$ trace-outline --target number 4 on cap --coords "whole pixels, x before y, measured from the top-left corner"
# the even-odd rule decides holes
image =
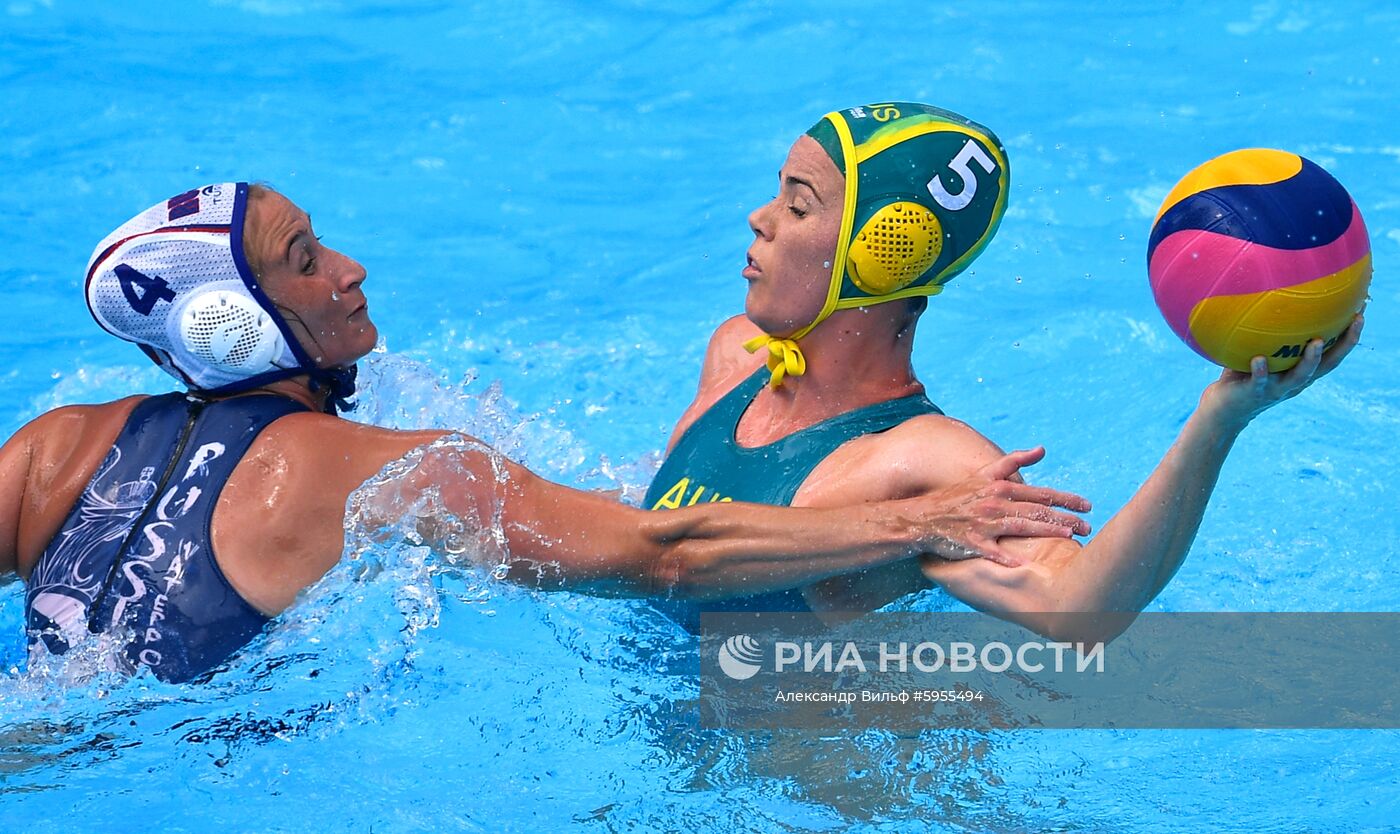
[[[118,264],[114,270],[124,296],[134,311],[144,316],[148,316],[158,302],[162,300],[170,302],[176,298],[176,294],[160,276],[148,276],[125,264]]]

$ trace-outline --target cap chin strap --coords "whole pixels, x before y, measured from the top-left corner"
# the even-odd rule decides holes
[[[231,384],[212,388],[201,388],[186,377],[185,384],[189,387],[191,396],[205,398],[250,392],[278,381],[303,376],[309,377],[309,388],[314,395],[325,391],[327,396],[323,412],[332,415],[354,410],[357,404],[352,398],[356,392],[357,367],[323,369],[301,365],[269,373],[260,374]]]
[[[325,413],[335,415],[355,409],[357,403],[351,399],[356,392],[357,365],[352,365],[347,368],[317,369],[310,372],[310,389],[314,394],[324,389],[327,393]]]
[[[356,403],[351,399],[356,393],[357,364],[346,367],[320,368],[293,333],[281,311],[270,299],[263,295],[258,304],[277,325],[297,362],[295,366],[287,369],[280,374],[280,378],[289,378],[306,374],[309,378],[309,388],[313,395],[325,391],[327,397],[322,411],[333,416],[354,410]]]
[[[766,362],[770,375],[769,387],[774,389],[779,388],[785,378],[801,376],[806,372],[807,362],[796,340],[810,332],[813,328],[828,316],[824,315],[792,337],[786,339],[773,336],[765,333],[743,342],[744,349],[752,354],[767,346],[769,353]],[[906,296],[893,296],[885,298],[871,298],[866,306],[900,299]],[[929,297],[938,294],[942,287],[933,287],[921,294]]]
[[[762,334],[744,342],[743,346],[748,352],[753,353],[766,346],[769,352],[766,364],[771,375],[769,384],[771,388],[778,388],[786,376],[802,376],[806,370],[806,360],[794,339],[780,339],[767,334]]]
[[[289,344],[293,354],[298,360],[297,364],[266,373],[255,374],[237,382],[211,389],[201,389],[186,380],[197,393],[218,395],[250,391],[276,381],[294,378],[305,375],[309,378],[309,388],[312,394],[327,393],[323,412],[332,415],[354,410],[356,403],[351,399],[356,393],[357,366],[329,368],[320,368],[295,338],[277,310],[264,307],[265,311],[276,321]]]

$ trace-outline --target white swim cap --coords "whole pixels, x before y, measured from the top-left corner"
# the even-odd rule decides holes
[[[248,194],[247,182],[212,184],[188,191],[149,208],[118,228],[98,245],[88,265],[85,293],[90,312],[106,331],[140,346],[160,367],[190,387],[210,393],[231,393],[302,373],[318,373],[315,366],[257,282],[244,256],[242,237]]]

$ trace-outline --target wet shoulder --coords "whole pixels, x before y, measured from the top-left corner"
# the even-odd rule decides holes
[[[21,577],[27,575],[107,455],[131,412],[145,397],[138,396],[103,404],[66,406],[44,413],[26,425],[0,449],[0,473],[5,477],[0,489],[0,510],[8,544]]]
[[[134,396],[107,403],[71,405],[54,409],[34,419],[16,434],[14,440],[26,442],[34,464],[31,468],[34,477],[41,480],[58,479],[73,474],[70,470],[85,470],[90,478],[112,446],[131,413],[146,396]]]
[[[1003,454],[995,444],[962,421],[940,414],[927,414],[912,418],[886,431],[854,438],[840,447],[817,466],[803,483],[794,500],[794,506],[838,506],[861,502],[904,498],[952,485]]]
[[[302,412],[284,416],[267,427],[250,448],[239,469],[251,469],[262,484],[269,487],[274,483],[300,491],[313,490],[318,493],[348,493],[391,462],[420,446],[431,443],[447,433],[443,430],[401,431],[364,424],[322,413]]]
[[[303,588],[315,581],[338,560],[344,546],[344,523],[347,499],[361,484],[380,472],[384,465],[441,436],[443,432],[401,432],[362,424],[329,415],[308,412],[283,416],[261,432],[223,487],[212,521],[213,545],[221,568],[240,596],[269,616],[286,608]]]
[[[762,354],[751,353],[744,348],[744,342],[762,334],[761,330],[742,314],[730,318],[721,324],[712,335],[707,347],[702,374],[702,389],[706,376],[720,377],[731,376],[745,377],[764,362]]]
[[[725,395],[762,365],[765,361],[763,353],[751,354],[742,345],[746,341],[762,333],[745,315],[737,315],[722,323],[710,338],[701,370],[695,398],[682,415],[673,431],[667,449],[672,448],[687,428]]]

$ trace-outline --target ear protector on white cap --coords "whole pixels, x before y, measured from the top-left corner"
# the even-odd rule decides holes
[[[257,282],[244,257],[242,239],[248,188],[247,183],[222,183],[191,190],[151,207],[117,229],[97,246],[88,267],[85,294],[90,311],[99,324],[110,333],[140,346],[159,366],[189,386],[209,393],[231,393],[302,373],[317,373],[315,364],[298,343]]]
[[[201,361],[219,370],[240,374],[256,373],[261,369],[268,367],[281,351],[283,344],[282,337],[271,317],[249,297],[232,290],[205,290],[189,294],[178,317],[172,316],[169,322],[179,334],[175,344]]]

